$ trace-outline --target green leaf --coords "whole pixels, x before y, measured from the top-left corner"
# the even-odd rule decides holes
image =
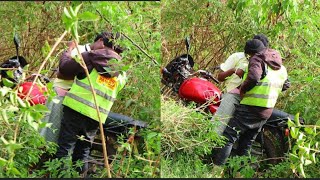
[[[299,169],[298,169],[302,176],[303,177],[305,178],[306,177],[305,174],[303,166],[303,164],[299,164]]]
[[[14,78],[14,71],[13,70],[10,70],[6,71],[6,73],[7,74],[9,78]]]
[[[99,16],[90,12],[87,11],[83,13],[78,16],[79,19],[83,21],[97,21],[99,18]]]
[[[307,165],[313,164],[311,163],[313,162],[308,159],[306,159],[304,163],[305,166],[309,166]]]
[[[10,139],[9,144],[6,145],[6,149],[10,152],[14,152],[15,150],[20,149],[23,147],[22,144],[15,143],[15,142],[11,140]]]
[[[294,127],[291,127],[290,133],[292,138],[297,139],[298,133],[299,133],[299,129]]]
[[[75,11],[74,11],[76,15],[77,15],[82,5],[82,3],[78,5],[75,9]]]
[[[74,38],[75,38],[77,42],[79,42],[78,27],[78,23],[76,20],[73,25],[71,27],[71,33],[73,37]]]
[[[129,64],[124,66],[120,69],[123,71],[127,71],[133,67],[131,66],[133,65]]]
[[[289,153],[289,157],[292,162],[293,160],[293,162],[298,160],[300,158],[296,155],[291,153]]]
[[[0,93],[3,98],[4,96],[12,89],[5,86],[1,88],[0,89]]]
[[[72,17],[72,19],[76,18],[77,14],[75,12],[72,7],[68,8],[70,9],[70,13]]]
[[[304,134],[303,133],[299,133],[299,135],[297,139],[300,140],[302,140],[304,136]]]
[[[7,171],[9,171],[14,174],[16,175],[20,175],[21,174],[19,170],[14,167],[12,167]]]
[[[288,119],[288,127],[291,128],[289,127],[294,127],[295,125],[293,121],[289,118]]]
[[[7,160],[0,157],[0,167],[3,167],[8,161]]]
[[[307,134],[313,135],[314,133],[314,132],[313,128],[307,127],[305,127],[304,130]]]
[[[66,30],[69,32],[71,28],[74,23],[74,21],[72,19],[68,18],[64,15],[63,14],[62,19],[65,25]]]
[[[295,119],[295,123],[297,126],[301,126],[301,125],[299,121],[299,114],[298,112],[295,116],[294,121]]]
[[[48,108],[44,105],[40,104],[36,104],[38,105],[34,105],[33,108],[35,111],[40,112],[50,112]]]
[[[130,153],[132,149],[131,148],[131,147],[129,143],[123,143],[121,147],[121,149],[124,148],[128,150]]]
[[[41,49],[42,52],[45,57],[49,52],[50,52],[51,48],[48,42],[49,41],[45,41],[45,43],[43,47]]]
[[[72,19],[72,18],[66,7],[64,7],[64,14],[67,18]]]
[[[311,159],[315,164],[316,162],[316,153],[312,153],[311,155]]]
[[[152,133],[148,133],[147,138],[149,140],[158,135],[158,133],[156,132],[150,132]]]
[[[14,86],[16,84],[10,80],[6,78],[2,78],[2,81],[5,86],[10,88]]]
[[[1,112],[1,116],[4,121],[8,124],[9,123],[6,109],[2,109]]]

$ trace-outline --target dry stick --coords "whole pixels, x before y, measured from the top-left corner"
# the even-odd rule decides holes
[[[155,163],[153,170],[152,177],[154,177],[156,172],[157,167],[161,164],[160,163],[161,158],[160,160],[161,156],[159,154],[158,157]]]
[[[146,52],[137,44],[130,38],[126,35],[123,33],[120,34],[122,35],[126,38],[135,46],[148,57],[157,65],[159,65],[157,61]],[[100,16],[101,17],[107,22],[110,24],[112,23],[104,17],[101,13],[99,13],[101,12],[96,9],[97,12]]]
[[[32,90],[34,86],[37,79],[38,78],[41,71],[51,55],[61,41],[67,33],[67,31],[64,31],[64,32],[56,42],[49,53],[48,54],[44,61],[42,63],[35,77],[35,78],[32,83],[31,87],[28,92],[26,96],[26,100],[27,100],[31,99],[29,97]]]
[[[130,164],[130,160],[132,156],[133,147],[134,139],[136,131],[136,126],[134,126],[134,134],[130,135],[128,139],[129,143],[131,147],[131,152],[130,150],[129,154],[130,152],[129,157],[127,168],[125,174],[124,178],[125,177],[126,178],[129,171]]]
[[[111,174],[108,159],[106,147],[106,144],[105,139],[103,126],[101,118],[98,104],[96,98],[96,93],[95,91],[92,83],[90,77],[87,67],[81,53],[80,52],[78,45],[78,43],[75,39],[74,41],[76,45],[76,48],[78,52],[79,56],[80,54],[81,63],[79,63],[83,68],[85,72],[88,79],[93,96],[94,101],[98,117],[99,121],[100,135],[101,133],[102,143],[104,159],[104,164],[108,174],[108,178],[111,178]]]
[[[17,122],[16,128],[14,134],[14,142],[16,142],[16,139],[18,135],[19,127],[22,116],[22,114],[20,114],[18,124]]]
[[[0,70],[15,70],[19,68],[17,68],[0,68]]]
[[[124,149],[124,153],[123,151],[122,156],[120,161],[121,167],[125,166],[124,165],[124,158],[126,154],[127,150],[128,149]],[[122,169],[122,168],[119,168],[118,173],[117,171],[116,177],[119,178],[120,177],[120,173]]]

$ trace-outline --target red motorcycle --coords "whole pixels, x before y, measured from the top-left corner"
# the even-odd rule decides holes
[[[187,103],[190,102],[194,102],[199,106],[205,106],[205,111],[208,113],[214,114],[219,106],[222,95],[221,91],[213,82],[219,84],[218,80],[212,76],[210,72],[203,70],[194,71],[194,59],[189,54],[190,45],[188,37],[185,41],[187,53],[177,57],[167,64],[162,70],[162,77],[161,82],[167,87],[177,94],[180,99]],[[274,164],[280,161],[280,160],[288,150],[288,142],[289,130],[287,126],[288,118],[294,119],[294,116],[285,112],[276,109],[275,108],[271,117],[270,117],[257,137],[250,154],[252,154],[264,157],[270,159],[268,162]],[[301,117],[300,122],[304,124],[304,120]],[[236,143],[233,149],[236,150]]]

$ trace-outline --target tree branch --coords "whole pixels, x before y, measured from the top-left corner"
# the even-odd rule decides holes
[[[129,37],[123,33],[120,33],[126,38],[135,46],[143,53],[148,57],[157,65],[159,65],[159,63],[155,60],[156,59],[152,57],[144,50],[136,43]],[[112,23],[102,15],[100,11],[96,9],[96,11],[100,16],[102,18],[107,22],[112,25]]]

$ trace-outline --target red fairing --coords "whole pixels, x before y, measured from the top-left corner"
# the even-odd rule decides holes
[[[32,105],[41,104],[45,104],[47,99],[47,98],[44,94],[44,92],[48,92],[47,91],[46,87],[39,87],[36,83],[33,87],[31,92],[30,95],[31,100],[28,102]],[[30,89],[32,84],[32,82],[24,82],[17,88],[19,88],[18,92],[18,96],[23,99],[24,99],[25,95],[26,96]],[[22,86],[22,90],[21,88]]]
[[[212,103],[209,107],[210,111],[213,113],[215,112],[220,103],[221,92],[214,84],[207,80],[206,79],[194,77],[184,81],[181,85],[179,89],[179,95],[181,98],[203,104],[209,100],[214,99],[215,103],[216,101],[217,103],[213,105],[217,107],[212,107]]]

